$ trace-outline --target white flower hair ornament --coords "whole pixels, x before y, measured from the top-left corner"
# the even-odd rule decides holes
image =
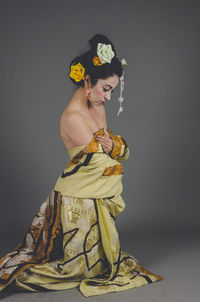
[[[108,44],[98,43],[97,48],[97,54],[99,58],[103,64],[106,63],[111,63],[112,58],[115,56],[115,53],[113,52],[111,44]]]

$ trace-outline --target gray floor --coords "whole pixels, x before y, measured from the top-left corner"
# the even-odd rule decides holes
[[[152,302],[163,302],[167,301],[186,302],[196,302],[200,301],[200,276],[199,272],[200,264],[199,258],[200,252],[200,241],[198,235],[184,234],[144,234],[140,235],[131,233],[128,237],[121,236],[120,238],[122,249],[130,253],[137,258],[142,266],[155,273],[162,275],[166,279],[161,281],[125,291],[96,296],[85,298],[78,289],[73,289],[62,291],[57,291],[33,293],[26,292],[22,293],[9,292],[5,291],[0,293],[0,301],[16,301],[25,302],[37,301],[46,302],[57,301],[61,302],[72,301],[86,301],[87,298],[91,301],[111,301],[115,302],[119,301]],[[13,246],[10,241],[1,248],[0,256],[11,250]]]

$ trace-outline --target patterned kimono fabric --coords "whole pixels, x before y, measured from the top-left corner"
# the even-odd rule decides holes
[[[115,225],[115,220],[119,213],[123,211],[125,205],[121,196],[123,168],[121,162],[129,158],[129,148],[126,142],[121,136],[113,134],[111,130],[107,129],[113,142],[113,148],[109,154],[104,153],[101,145],[96,140],[96,135],[104,135],[104,128],[94,133],[92,140],[88,145],[74,147],[68,151],[70,159],[65,169],[58,179],[54,188],[37,212],[23,240],[15,249],[0,260],[0,291],[11,283],[18,289],[23,289],[34,292],[44,290],[61,290],[78,287],[85,297],[98,295],[137,287],[164,279],[162,276],[153,273],[143,268],[133,256],[121,250],[117,231]]]

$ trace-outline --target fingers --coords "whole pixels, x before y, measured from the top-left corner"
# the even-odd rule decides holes
[[[105,135],[104,136],[98,135],[97,134],[96,138],[101,140],[109,142],[110,141],[112,141],[110,137]]]
[[[109,135],[109,134],[106,128],[104,128],[104,132],[108,137]]]
[[[98,140],[101,144],[102,143],[106,145],[109,145],[110,144],[110,140],[109,140],[105,138],[98,138]]]
[[[112,140],[110,138],[103,136],[105,137],[103,137],[99,136],[101,137],[96,137],[97,141],[106,145],[107,146],[111,145],[112,144]]]
[[[113,143],[111,139],[110,138],[110,137],[97,135],[96,138],[97,141],[101,144],[102,144],[102,146],[105,152],[108,153],[112,150]]]

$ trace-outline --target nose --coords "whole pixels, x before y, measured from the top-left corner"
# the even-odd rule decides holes
[[[111,97],[111,93],[112,92],[108,91],[106,93],[106,100],[109,101],[110,101]]]

